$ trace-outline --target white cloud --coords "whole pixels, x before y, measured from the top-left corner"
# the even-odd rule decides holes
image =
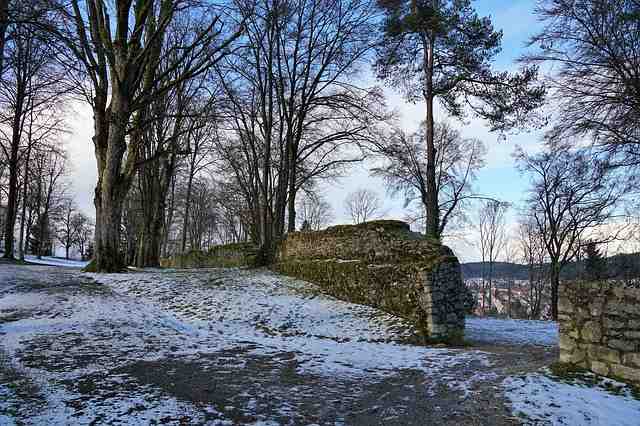
[[[92,139],[93,135],[93,117],[91,109],[86,103],[77,102],[73,104],[68,121],[71,129],[71,133],[66,145],[71,166],[70,179],[75,200],[78,204],[82,211],[95,218],[95,209],[93,203],[93,196],[95,187],[97,180],[97,169]]]

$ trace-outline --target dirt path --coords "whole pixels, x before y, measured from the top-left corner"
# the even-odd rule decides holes
[[[177,273],[142,273],[93,277],[71,270],[37,266],[0,266],[0,424],[232,424],[465,425],[520,424],[522,420],[513,416],[503,394],[502,382],[505,377],[533,371],[555,360],[557,353],[553,346],[511,343],[503,335],[495,338],[485,330],[470,337],[471,346],[463,349],[412,347],[413,330],[408,324],[369,308],[348,304],[324,296],[309,284],[260,271],[219,270]]]

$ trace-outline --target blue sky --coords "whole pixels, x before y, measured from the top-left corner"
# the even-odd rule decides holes
[[[464,136],[480,138],[488,148],[487,165],[480,173],[476,186],[481,193],[514,203],[520,202],[526,196],[527,180],[518,173],[514,166],[511,155],[515,146],[519,145],[530,151],[540,148],[539,134],[521,134],[508,137],[507,141],[498,141],[498,135],[490,133],[480,120],[471,120],[465,125],[455,122]],[[515,69],[514,60],[523,53],[526,40],[536,31],[538,25],[533,13],[535,1],[480,0],[473,3],[480,15],[490,15],[496,29],[503,29],[503,50],[494,63],[498,69]],[[68,147],[72,167],[71,178],[76,200],[87,213],[94,215],[92,199],[96,178],[96,167],[91,141],[93,131],[91,111],[85,104],[74,107],[71,123],[72,134]],[[353,169],[349,176],[341,180],[338,184],[326,185],[323,189],[324,194],[334,207],[335,223],[346,223],[348,219],[343,207],[343,200],[349,192],[361,187],[372,189],[385,198],[384,209],[388,217],[402,219],[404,214],[402,197],[393,199],[385,195],[385,189],[381,181],[368,176],[368,165],[364,164]],[[407,104],[398,93],[388,88],[386,92],[389,105],[400,113],[401,125],[409,130],[415,129],[424,116],[424,104]],[[450,241],[451,245],[463,261],[478,260],[477,250],[472,244]],[[467,239],[473,241],[474,233],[470,228]],[[516,222],[513,211],[509,218],[511,223]],[[441,115],[437,119],[447,118]]]

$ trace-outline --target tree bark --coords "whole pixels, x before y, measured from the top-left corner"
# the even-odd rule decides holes
[[[169,236],[171,225],[173,222],[173,218],[175,207],[174,208],[175,198],[175,175],[171,180],[171,193],[169,206],[168,210],[166,214],[165,222],[163,226],[163,234],[162,253],[164,257],[167,257],[169,253],[168,247],[169,243]]]
[[[130,176],[121,170],[124,154],[126,150],[126,132],[130,116],[129,108],[123,96],[114,87],[110,104],[108,117],[98,109],[95,119],[95,127],[94,143],[96,147],[96,156],[98,160],[98,183],[95,190],[94,205],[96,209],[95,254],[96,270],[100,272],[120,272],[126,267],[120,244],[121,221],[124,202],[130,185]],[[135,158],[127,158],[128,163],[135,162]],[[105,107],[101,111],[108,111]]]
[[[143,225],[138,247],[138,251],[136,257],[136,267],[156,267],[160,266],[160,257],[163,238],[163,230],[165,219],[166,201],[170,183],[172,179],[174,162],[173,158],[171,159],[161,159],[146,166],[155,168],[145,180],[145,185],[143,190],[147,192],[147,197],[142,197],[144,205]],[[144,168],[141,173],[145,172]]]
[[[552,262],[550,274],[551,288],[551,317],[553,321],[558,321],[558,292],[560,277],[560,265],[556,262]]]
[[[424,95],[426,106],[426,131],[425,136],[427,161],[426,170],[426,203],[425,207],[426,213],[426,235],[435,238],[439,238],[439,209],[437,196],[436,175],[436,151],[434,141],[434,102],[433,79],[433,67],[434,43],[432,38],[424,37],[425,48],[424,61],[425,82]]]
[[[297,162],[295,158],[291,158],[291,169],[289,178],[288,211],[288,221],[287,232],[294,232],[296,228],[296,210],[295,206],[297,190],[296,185],[297,168],[296,165]]]
[[[21,135],[21,121],[23,113],[25,90],[24,84],[18,81],[16,91],[16,102],[12,124],[12,130],[11,149],[9,161],[9,186],[5,224],[5,247],[4,258],[9,259],[14,259],[14,232],[17,215],[18,187],[18,177],[19,169],[18,158]]]
[[[27,150],[24,168],[23,186],[22,205],[20,227],[19,254],[19,259],[24,262],[25,256],[25,231],[26,211],[28,180],[29,166],[31,151],[31,142],[30,140],[28,145]]]
[[[193,172],[190,172],[188,179],[187,187],[187,191],[185,199],[185,206],[183,220],[182,238],[181,245],[181,252],[184,253],[186,249],[186,243],[188,227],[188,221],[190,206],[192,188],[193,178],[194,180]]]

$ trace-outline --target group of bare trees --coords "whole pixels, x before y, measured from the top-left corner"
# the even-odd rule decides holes
[[[483,167],[486,148],[480,140],[473,138],[466,138],[448,122],[436,122],[433,128],[433,140],[435,152],[435,186],[439,213],[438,228],[438,236],[446,236],[451,229],[468,222],[467,212],[471,206],[471,201],[482,198],[474,189],[472,185],[476,179],[478,171]],[[404,206],[410,208],[410,222],[418,224],[418,228],[426,229],[427,210],[429,211],[427,177],[427,157],[424,144],[426,124],[422,123],[418,131],[411,134],[397,128],[392,129],[386,137],[374,142],[370,147],[376,156],[382,158],[383,164],[372,169],[372,175],[383,178],[391,194],[400,193],[404,196]]]
[[[2,3],[2,22],[0,26],[0,55],[2,59],[0,70],[0,202],[2,218],[2,246],[5,257],[24,259],[26,252],[40,256],[52,253],[58,239],[63,239],[67,254],[74,245],[84,254],[91,232],[88,218],[69,207],[71,202],[66,190],[68,185],[66,178],[67,162],[63,141],[66,129],[64,118],[67,101],[71,90],[66,67],[60,61],[51,43],[51,34],[45,28],[53,22],[45,1],[28,0],[24,1],[7,1]],[[62,237],[61,223],[66,220],[66,237]],[[83,237],[79,237],[81,227]]]
[[[541,152],[532,155],[518,149],[515,156],[517,166],[530,183],[528,195],[519,211],[519,226],[511,238],[517,247],[519,262],[527,266],[526,293],[524,297],[530,318],[539,318],[542,314],[557,320],[558,290],[563,275],[570,268],[575,278],[587,257],[604,269],[603,260],[593,259],[599,246],[627,238],[630,233],[627,204],[633,204],[636,191],[639,137],[637,122],[640,117],[640,92],[638,84],[640,49],[640,3],[636,1],[570,0],[547,0],[539,2],[535,12],[542,22],[542,30],[531,38],[528,53],[521,58],[527,66],[551,65],[543,80],[549,94],[547,101],[553,106],[544,135],[544,145]],[[491,281],[491,233],[486,232],[486,204],[480,211],[480,250],[488,265],[488,286]],[[601,271],[590,276],[612,276]],[[504,249],[498,256],[507,261]]]
[[[558,289],[562,272],[569,263],[581,259],[581,252],[594,250],[596,246],[626,237],[627,229],[623,218],[625,197],[635,193],[637,165],[638,127],[634,124],[640,117],[640,91],[638,87],[638,73],[640,69],[640,3],[636,1],[610,1],[594,0],[578,2],[563,0],[548,0],[540,3],[536,11],[545,26],[531,39],[530,46],[536,49],[522,59],[529,64],[554,64],[546,80],[556,112],[545,135],[545,149],[539,154],[529,155],[521,151],[515,156],[519,167],[530,178],[531,186],[523,216],[524,253],[531,268],[531,282],[540,283],[532,265],[545,263],[546,269],[551,319],[557,319]],[[538,285],[532,285],[532,298],[536,307],[540,292]]]
[[[477,15],[470,0],[390,1],[358,0],[74,0],[8,0],[0,3],[1,115],[0,201],[6,257],[42,250],[44,240],[56,240],[69,251],[74,244],[84,253],[89,236],[74,225],[91,222],[71,212],[72,203],[65,195],[64,143],[69,100],[83,98],[93,111],[93,143],[98,174],[95,192],[95,270],[119,271],[127,264],[158,266],[160,257],[221,243],[251,240],[261,248],[261,261],[270,262],[281,237],[297,228],[318,229],[332,221],[328,202],[321,197],[322,182],[345,176],[349,166],[370,156],[378,162],[371,172],[384,180],[390,192],[402,194],[411,217],[428,236],[440,239],[468,221],[473,202],[482,202],[479,224],[482,254],[489,264],[483,296],[491,307],[493,266],[503,246],[506,203],[483,196],[474,185],[485,158],[486,146],[476,138],[466,138],[448,119],[478,116],[498,133],[550,123],[544,152],[532,156],[520,151],[516,161],[531,181],[531,192],[522,215],[520,259],[531,266],[531,283],[544,257],[550,290],[532,284],[529,295],[532,317],[540,310],[540,300],[547,293],[555,307],[561,269],[577,255],[584,240],[615,217],[619,201],[628,186],[612,184],[614,177],[632,177],[637,158],[639,112],[637,2],[616,2],[613,10],[601,1],[545,0],[536,11],[543,20],[543,30],[531,40],[532,50],[517,73],[498,72],[492,67],[503,38],[488,18]],[[401,90],[409,101],[425,101],[425,119],[416,133],[403,132],[387,109],[381,88],[362,84],[361,71],[373,66],[379,80]],[[355,224],[379,216],[382,203],[370,190],[352,193],[344,203]],[[547,94],[557,106],[550,117],[538,114]],[[542,80],[537,68],[548,61],[559,65]],[[435,102],[440,102],[444,117],[435,117]]]
[[[375,4],[368,0],[339,1],[267,0],[228,2],[172,0],[103,1],[95,0],[45,1],[9,2],[1,23],[5,63],[2,80],[6,107],[4,154],[0,176],[7,176],[4,226],[6,257],[14,256],[14,238],[19,210],[20,190],[28,191],[29,185],[20,182],[20,173],[29,174],[28,166],[36,156],[35,144],[46,139],[64,159],[62,145],[56,140],[64,134],[63,110],[65,96],[83,97],[92,108],[95,150],[98,178],[94,198],[96,213],[95,270],[118,271],[127,263],[156,267],[162,254],[201,248],[220,242],[251,239],[262,247],[263,259],[270,259],[276,242],[286,231],[296,229],[296,196],[302,192],[314,197],[317,180],[338,178],[349,164],[364,159],[359,145],[368,139],[386,115],[379,89],[354,86],[353,81],[374,45]],[[68,214],[66,221],[64,246],[71,242]],[[41,122],[50,131],[45,135],[37,134]],[[327,219],[315,217],[315,227]]]

